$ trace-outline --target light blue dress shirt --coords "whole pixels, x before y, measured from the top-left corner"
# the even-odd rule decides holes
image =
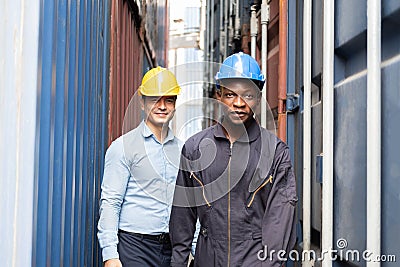
[[[102,249],[103,261],[114,258],[120,258],[117,251],[118,237],[118,229],[130,232],[155,235],[169,232],[169,220],[176,178],[179,166],[179,161],[182,142],[175,137],[170,128],[164,142],[160,143],[145,123],[141,122],[138,127],[118,138],[111,144],[106,153],[100,205],[100,217],[98,225],[98,234],[99,244]]]

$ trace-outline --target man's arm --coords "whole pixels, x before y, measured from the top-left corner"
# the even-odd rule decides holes
[[[274,251],[284,250],[288,253],[294,246],[296,241],[295,220],[295,213],[297,200],[296,189],[296,183],[290,158],[288,147],[283,143],[279,143],[276,152],[277,157],[275,174],[273,178],[275,180],[272,189],[268,198],[267,205],[262,224],[262,233],[263,245],[267,246],[268,251],[276,250]],[[274,267],[281,266],[282,262],[277,258],[277,254],[275,252],[273,259],[267,258],[262,264],[262,266]]]
[[[122,267],[122,264],[120,260],[118,259],[108,259],[110,260],[106,260],[104,263],[104,267]]]
[[[173,205],[171,213],[169,228],[172,246],[172,252],[171,267],[186,267],[188,262],[188,258],[191,251],[191,247],[194,233],[196,228],[195,226],[197,218],[197,211],[195,206],[194,195],[193,190],[192,192],[193,184],[192,180],[190,177],[189,166],[183,158],[187,158],[185,146],[183,146],[182,153],[181,166],[177,178]]]
[[[100,218],[98,224],[98,237],[100,246],[102,249],[103,262],[111,259],[118,259],[119,255],[117,251],[119,218],[121,207],[125,194],[127,185],[130,175],[129,167],[125,160],[122,139],[118,139],[111,144],[106,153],[103,179],[101,189]]]

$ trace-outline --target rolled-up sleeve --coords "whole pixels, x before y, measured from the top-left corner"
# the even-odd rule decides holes
[[[263,245],[267,247],[268,251],[274,250],[277,252],[283,249],[287,253],[294,247],[296,240],[296,231],[295,227],[296,223],[296,204],[298,199],[296,192],[296,183],[290,158],[289,150],[285,144],[284,148],[280,147],[276,150],[281,151],[278,156],[274,180],[275,180],[268,199],[265,213],[263,218],[262,227],[262,233]],[[276,252],[272,258],[268,258],[263,262],[262,266],[271,267],[281,266],[282,262],[278,258]]]
[[[106,153],[103,179],[101,189],[100,216],[98,224],[98,238],[100,246],[102,250],[103,261],[114,258],[119,258],[119,255],[117,251],[119,218],[122,204],[125,194],[130,175],[129,167],[124,156],[123,145],[122,139],[118,139],[111,144]]]

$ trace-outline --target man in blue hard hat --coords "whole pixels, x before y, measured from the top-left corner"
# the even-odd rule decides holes
[[[297,200],[295,180],[287,146],[273,134],[261,127],[254,118],[254,111],[260,103],[262,90],[265,80],[256,61],[247,54],[238,53],[226,58],[215,77],[219,86],[218,99],[222,105],[223,117],[217,124],[204,130],[188,139],[183,148],[170,221],[170,233],[172,245],[172,255],[171,266],[186,267],[197,217],[201,225],[196,249],[194,266],[282,266],[282,254],[276,254],[280,250],[288,252],[294,245],[296,236],[295,231],[295,209]],[[268,254],[273,249],[276,253]]]

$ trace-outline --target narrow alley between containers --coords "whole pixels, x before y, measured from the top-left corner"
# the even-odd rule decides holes
[[[268,253],[262,247],[282,248],[286,255],[273,266],[399,266],[400,247],[397,243],[400,232],[400,194],[398,188],[400,181],[400,123],[400,2],[396,0],[230,0],[159,0],[37,1],[17,0],[2,2],[0,40],[0,201],[0,257],[3,266],[103,266],[103,260],[116,257],[117,235],[123,235],[127,218],[131,219],[141,239],[157,237],[156,242],[172,244],[172,266],[179,266],[180,247],[186,239],[185,250],[196,266],[260,266]],[[107,165],[117,162],[113,148],[122,150],[120,162],[133,162],[143,155],[138,174],[128,168],[120,201],[116,225],[103,229],[111,213],[102,203],[116,201],[114,197],[107,198],[107,187],[112,186],[123,171],[107,172]],[[149,112],[145,98],[162,105],[157,118],[165,117],[171,133],[160,138],[146,125]],[[254,122],[275,146],[253,149],[255,137],[247,123]],[[246,135],[235,138],[224,125],[229,118],[243,122]],[[257,88],[257,96],[234,91],[237,79],[252,81],[245,89]],[[143,129],[156,142],[143,148],[133,129]],[[123,194],[136,182],[144,193],[133,200]],[[179,187],[186,177],[196,189],[185,191],[183,200],[179,199]],[[157,166],[156,174],[167,177],[165,181],[136,179],[146,177]],[[149,229],[158,217],[161,231]],[[149,72],[161,77],[152,85]],[[135,207],[124,214],[123,202]],[[162,92],[164,83],[173,84],[168,92]],[[258,254],[254,252],[248,242],[258,244]],[[150,194],[160,203],[154,205],[147,199]],[[200,203],[195,207],[188,204],[192,200]],[[196,230],[193,245],[190,231]],[[282,185],[273,183],[282,176]],[[221,139],[230,141],[223,148]],[[139,154],[128,154],[133,147]],[[107,235],[112,227],[115,237]],[[249,263],[258,256],[259,263]],[[230,102],[235,110],[229,114]],[[281,152],[281,163],[275,158]],[[251,160],[259,156],[259,164]]]

